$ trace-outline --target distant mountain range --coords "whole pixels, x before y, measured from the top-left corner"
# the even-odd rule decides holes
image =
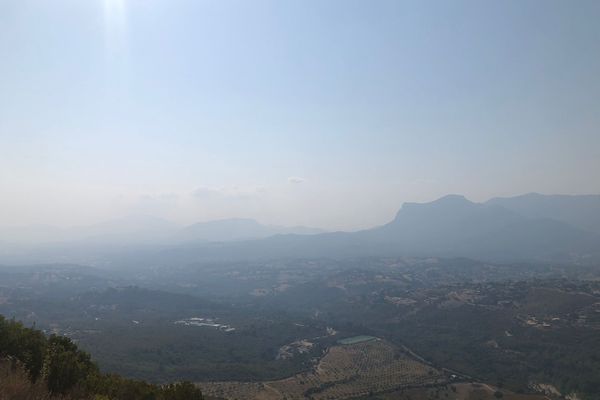
[[[294,234],[303,235],[323,233],[321,229],[298,226],[294,227],[288,227],[269,225],[264,225],[252,219],[233,218],[199,223],[188,226],[180,230],[173,238],[178,242],[219,242],[234,241],[263,238],[279,234]]]
[[[600,261],[600,196],[552,196],[537,194],[529,194],[510,198],[495,198],[483,203],[474,203],[459,195],[449,195],[429,203],[405,203],[392,221],[384,225],[356,232],[323,232],[317,229],[298,227],[284,227],[264,225],[250,219],[231,219],[199,223],[182,228],[166,221],[150,217],[136,217],[79,229],[69,233],[73,238],[74,232],[86,241],[80,241],[76,248],[64,245],[58,249],[45,247],[36,259],[45,262],[83,262],[93,265],[116,265],[145,266],[183,264],[207,261],[232,261],[286,258],[393,256],[423,256],[466,257],[484,260],[506,262],[516,261],[595,262]],[[121,249],[114,251],[115,242]],[[69,257],[77,253],[77,258]]]
[[[298,226],[288,227],[262,224],[253,219],[235,218],[196,223],[191,225],[182,227],[172,222],[157,217],[142,215],[135,215],[91,225],[66,228],[62,228],[50,226],[35,226],[4,228],[0,228],[0,242],[13,243],[43,244],[66,242],[82,242],[88,244],[118,244],[122,245],[133,244],[149,244],[154,243],[171,244],[195,242],[216,242],[258,239],[279,234],[311,234],[324,233],[321,229]]]
[[[600,196],[546,196],[537,194],[504,199],[493,199],[484,203],[474,203],[459,195],[449,195],[429,203],[405,203],[392,221],[382,226],[356,232],[336,232],[302,236],[294,235],[277,235],[263,239],[220,244],[184,246],[166,251],[154,259],[182,263],[210,260],[214,261],[286,258],[392,256],[423,256],[468,257],[484,260],[506,262],[526,260],[531,261],[584,262],[600,260],[600,233],[594,229],[600,210]]]
[[[567,212],[569,208],[578,209],[580,200],[578,196],[571,196],[571,205],[566,201],[560,202],[560,212],[552,213],[550,207],[536,214],[535,198],[539,203],[539,210],[543,209],[543,205],[553,202],[554,196],[536,195],[534,200],[529,196],[518,197],[509,199],[493,199],[485,203],[473,203],[462,196],[450,195],[430,203],[420,204],[408,203],[403,205],[393,221],[383,226],[359,233],[369,241],[379,243],[388,241],[402,251],[415,254],[463,256],[496,260],[541,259],[562,259],[588,256],[599,250],[600,237],[597,231],[589,230],[584,219],[575,218],[587,212],[591,218],[597,216],[600,211],[600,196],[596,196],[597,209],[590,207],[586,210]],[[521,198],[527,198],[526,205],[521,206]]]
[[[498,205],[529,218],[549,218],[569,224],[575,227],[593,232],[600,233],[600,195],[580,195],[576,196],[568,195],[544,195],[536,193],[531,193],[520,196],[504,198],[493,198],[485,204],[492,205]]]

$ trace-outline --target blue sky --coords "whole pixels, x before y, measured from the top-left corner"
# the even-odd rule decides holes
[[[0,0],[0,225],[43,224],[74,225],[135,213],[153,214],[183,223],[235,216],[256,218],[267,223],[311,225],[331,229],[355,229],[389,221],[403,201],[428,201],[448,193],[461,193],[474,200],[530,192],[579,194],[600,192],[600,1],[252,1],[140,0]]]

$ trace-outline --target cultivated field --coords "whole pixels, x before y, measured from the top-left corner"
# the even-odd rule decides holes
[[[331,347],[312,371],[295,375],[286,379],[261,383],[221,382],[199,383],[203,391],[207,395],[230,399],[247,400],[251,399],[278,400],[288,400],[309,398],[318,399],[340,399],[365,396],[376,393],[386,392],[406,387],[441,384],[446,382],[445,376],[439,371],[409,357],[381,339],[365,342]]]
[[[363,398],[359,400],[461,400],[498,400],[499,397],[503,400],[551,400],[547,397],[540,394],[518,394],[505,390],[499,390],[488,385],[475,383],[455,383],[434,387],[424,388],[401,389],[397,391],[384,393],[369,397]],[[502,393],[502,396],[497,395],[498,392]]]

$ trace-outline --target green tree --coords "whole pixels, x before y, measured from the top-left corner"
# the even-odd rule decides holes
[[[97,368],[92,362],[89,354],[79,350],[75,344],[69,339],[65,337],[51,336],[48,341],[48,346],[44,363],[43,374],[50,392],[63,394],[74,387],[75,385],[83,383],[89,376],[98,372]]]

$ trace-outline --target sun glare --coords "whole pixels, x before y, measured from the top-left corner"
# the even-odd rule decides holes
[[[124,7],[125,0],[104,0],[105,8],[109,10],[122,10]]]
[[[126,4],[125,0],[103,0],[104,4],[104,20],[107,40],[112,48],[116,43],[114,42],[120,42],[124,40],[124,37],[127,26]]]
[[[126,11],[125,0],[104,0],[104,8],[105,20],[107,27],[112,28],[118,27],[122,27],[125,23],[125,17]]]

